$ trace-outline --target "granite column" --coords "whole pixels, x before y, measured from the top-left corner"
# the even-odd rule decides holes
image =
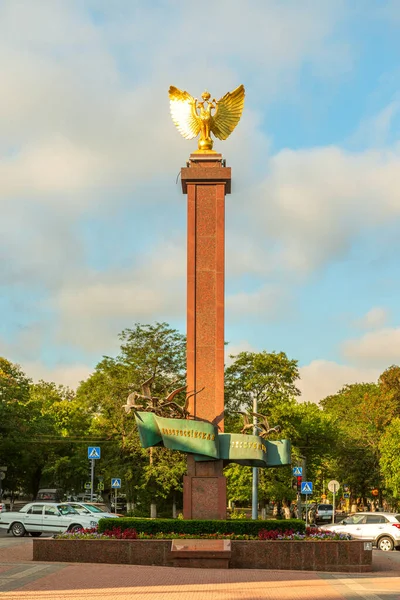
[[[188,210],[187,267],[187,390],[199,392],[191,400],[189,411],[197,419],[203,419],[214,423],[222,433],[224,420],[224,328],[225,194],[230,193],[231,169],[224,166],[222,155],[215,153],[193,153],[186,168],[181,169],[182,191],[187,194]],[[226,519],[226,480],[222,473],[223,465],[221,461],[196,462],[189,454],[188,459],[188,472],[184,479],[184,518],[195,519]]]

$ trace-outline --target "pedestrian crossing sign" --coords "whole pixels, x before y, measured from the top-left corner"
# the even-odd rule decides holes
[[[88,459],[91,460],[96,459],[100,459],[100,453],[101,455],[100,448],[101,447],[88,447]]]
[[[312,494],[313,490],[313,486],[312,482],[302,482],[301,485],[301,493],[304,494]]]
[[[293,468],[293,476],[302,476],[302,467],[297,466]]]
[[[121,479],[119,478],[112,478],[111,481],[111,487],[114,488],[121,488]]]

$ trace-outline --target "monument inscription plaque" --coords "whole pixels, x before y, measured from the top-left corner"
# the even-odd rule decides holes
[[[229,561],[231,557],[231,540],[195,539],[186,539],[184,540],[173,540],[171,544],[171,556],[175,566],[195,568],[229,568]]]

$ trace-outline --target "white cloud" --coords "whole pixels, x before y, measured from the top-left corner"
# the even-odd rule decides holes
[[[243,317],[258,318],[267,316],[271,318],[275,315],[280,314],[287,306],[288,300],[284,289],[277,285],[265,285],[260,288],[252,292],[241,291],[236,293],[227,295],[226,300],[226,309],[228,318],[235,319],[243,319]]]
[[[234,357],[235,357],[242,352],[258,352],[258,350],[252,346],[249,342],[245,340],[241,340],[232,344],[230,342],[225,348],[225,365],[227,366],[231,365],[234,361]]]
[[[136,321],[144,321],[185,318],[185,253],[183,240],[178,240],[176,244],[170,242],[159,245],[150,252],[136,255],[136,263],[132,268],[102,271],[84,270],[75,272],[73,276],[62,283],[49,301],[47,306],[58,315],[55,337],[57,343],[68,344],[92,352],[102,352],[106,348],[116,350],[117,336],[121,329]]]
[[[390,135],[393,129],[393,122],[398,115],[400,110],[400,98],[397,94],[392,101],[385,106],[376,114],[371,117],[364,119],[361,123],[357,131],[351,136],[349,141],[352,143],[366,145],[370,147],[384,147],[390,140]]]
[[[400,363],[400,328],[383,328],[376,331],[366,333],[361,338],[349,340],[343,343],[342,348],[343,355],[349,360],[359,365],[368,366],[377,366],[385,368],[395,363]]]
[[[285,83],[282,72],[293,73],[305,61],[326,65],[329,56],[337,60],[339,45],[329,37],[342,15],[342,3],[320,5],[314,2],[300,8],[294,0],[283,6],[274,0],[267,2],[254,1],[250,11],[225,0],[208,5],[214,17],[210,20],[206,7],[199,11],[190,4],[171,2],[156,7],[120,2],[121,11],[96,6],[95,11],[106,16],[101,25],[92,20],[91,3],[78,4],[60,0],[54,2],[22,0],[18,2],[3,1],[0,11],[0,63],[3,91],[0,100],[1,151],[5,157],[0,172],[3,198],[28,194],[40,202],[63,191],[62,209],[74,207],[82,211],[94,201],[91,194],[80,195],[78,202],[72,197],[80,192],[134,184],[139,179],[173,172],[180,164],[180,148],[189,150],[189,144],[183,145],[169,120],[167,92],[169,83],[186,86],[196,95],[200,94],[199,83],[213,88],[215,96],[238,84],[241,74],[251,71],[257,88],[274,87],[282,93],[286,85],[295,86],[296,76]],[[241,162],[251,161],[251,154],[246,148],[256,151],[257,123],[251,116],[257,105],[258,94],[255,88],[246,109],[246,122],[242,126]],[[200,54],[188,50],[199,35],[208,39]],[[233,55],[237,57],[237,68],[227,67]],[[259,79],[260,63],[269,74]],[[264,96],[259,107],[264,109]],[[107,201],[116,201],[111,194]],[[332,69],[325,68],[330,77]]]
[[[42,360],[31,357],[38,354],[40,343],[38,336],[42,334],[40,329],[33,328],[33,331],[29,330],[24,330],[11,341],[7,341],[0,338],[0,355],[10,361],[19,365],[26,376],[36,382],[42,379],[46,381],[52,381],[58,384],[65,385],[74,389],[94,371],[93,366],[88,364],[76,362],[72,363],[61,361],[55,364],[49,365]]]
[[[284,150],[270,158],[268,177],[252,196],[253,200],[249,217],[256,239],[266,235],[275,240],[277,245],[272,258],[275,265],[304,274],[319,268],[328,262],[345,254],[356,236],[367,228],[386,223],[400,214],[400,201],[397,191],[400,186],[400,146],[395,146],[390,149],[350,153],[336,147],[324,147],[298,151]]]
[[[374,307],[368,311],[362,318],[357,320],[355,324],[359,327],[366,329],[374,329],[382,327],[386,324],[388,320],[389,314],[388,310],[383,307]]]
[[[296,383],[302,394],[301,401],[308,401],[317,403],[322,399],[337,392],[346,384],[369,382],[373,382],[377,380],[382,371],[374,367],[368,368],[360,368],[352,366],[340,364],[332,361],[320,360],[313,360],[310,364],[300,367],[299,370],[301,379]]]
[[[246,11],[240,2],[203,0],[202,10],[188,2],[134,3],[127,0],[85,2],[9,0],[0,5],[0,67],[3,75],[0,99],[1,205],[0,236],[1,282],[12,285],[39,311],[34,333],[25,334],[28,345],[20,353],[38,374],[46,369],[33,359],[48,342],[89,352],[114,348],[117,333],[129,320],[184,316],[184,243],[174,245],[175,231],[152,232],[153,213],[145,210],[139,188],[151,184],[152,212],[174,195],[174,177],[195,145],[180,139],[168,116],[167,88],[172,83],[198,95],[206,85],[217,98],[243,81],[247,88],[246,111],[240,126],[223,148],[236,171],[230,213],[232,218],[227,238],[229,246],[228,271],[235,279],[250,272],[261,280],[272,271],[294,270],[308,272],[345,251],[357,229],[398,213],[399,152],[347,154],[338,148],[318,148],[308,151],[283,151],[269,159],[270,141],[261,131],[267,105],[278,97],[295,97],[302,66],[306,65],[318,78],[335,78],[351,67],[352,57],[346,45],[332,35],[346,12],[345,2],[254,0]],[[148,244],[155,252],[138,252],[132,268],[94,268],[79,226],[102,211],[114,215],[128,204],[139,212],[134,232],[148,231]],[[227,297],[227,310],[234,316],[276,314],[286,303],[283,285],[266,286],[262,280],[253,293],[242,290]],[[53,369],[62,378],[78,376],[87,366],[80,364]],[[172,184],[170,193],[159,183],[168,175]],[[260,172],[268,169],[268,175],[259,186]],[[383,128],[391,115],[382,116]],[[201,42],[201,52],[192,50]]]
[[[88,365],[84,364],[61,364],[50,367],[39,361],[27,361],[20,364],[23,370],[30,379],[31,377],[35,383],[42,379],[46,381],[52,381],[60,385],[64,385],[69,387],[72,389],[76,389],[81,381],[86,380],[93,371],[94,369]]]

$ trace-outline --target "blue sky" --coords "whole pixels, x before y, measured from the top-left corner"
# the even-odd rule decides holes
[[[396,1],[203,0],[202,5],[178,0],[141,1],[129,0],[4,0],[0,4],[0,64],[3,82],[0,97],[0,209],[1,294],[0,353],[21,365],[33,379],[44,378],[75,387],[104,355],[118,352],[118,332],[136,322],[148,323],[165,320],[185,332],[186,204],[176,177],[196,145],[181,138],[170,120],[167,90],[172,83],[198,97],[205,87],[217,98],[243,82],[247,91],[244,115],[237,129],[227,141],[214,144],[232,168],[233,190],[226,203],[226,337],[232,354],[244,350],[282,350],[300,362],[302,399],[315,401],[350,382],[375,380],[386,367],[400,361],[399,261],[400,189],[400,43],[400,4]]]

